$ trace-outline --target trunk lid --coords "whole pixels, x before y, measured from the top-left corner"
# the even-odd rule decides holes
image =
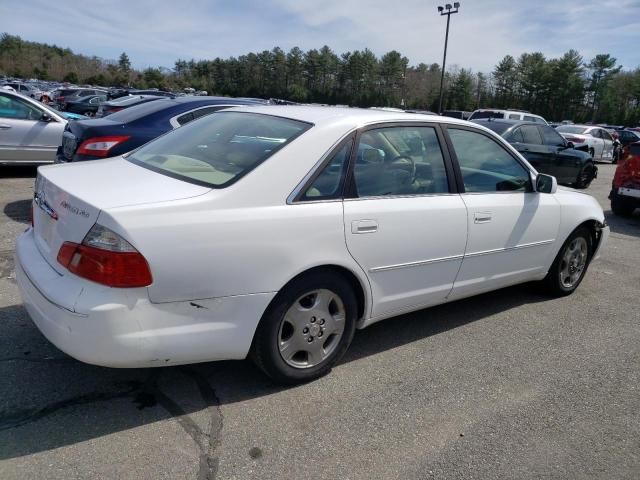
[[[35,188],[33,208],[34,230],[36,244],[40,252],[50,265],[60,273],[64,274],[67,270],[57,262],[57,255],[64,241],[81,243],[87,233],[97,220],[101,210],[126,206],[163,202],[187,198],[208,193],[210,189],[172,178],[133,164],[120,157],[110,159],[50,166],[39,168]]]

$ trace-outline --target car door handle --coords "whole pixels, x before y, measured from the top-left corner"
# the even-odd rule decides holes
[[[0,124],[0,129],[8,129],[12,128],[11,125],[5,124]]]
[[[377,221],[373,220],[355,220],[357,221],[352,221],[351,226],[351,230],[353,234],[375,233],[378,229],[378,225]]]
[[[475,224],[488,223],[492,220],[492,216],[491,212],[478,212],[474,213],[474,222]]]

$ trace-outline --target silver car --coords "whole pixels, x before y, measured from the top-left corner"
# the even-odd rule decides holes
[[[67,122],[61,113],[23,95],[0,89],[0,165],[17,164],[30,164],[53,163],[55,159],[57,147],[61,145],[63,132]]]

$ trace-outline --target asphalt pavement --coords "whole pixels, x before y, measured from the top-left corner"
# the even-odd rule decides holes
[[[0,479],[83,479],[87,478],[160,479],[577,479],[640,479],[640,302],[640,214],[628,220],[612,215],[607,198],[615,166],[599,165],[599,175],[587,192],[598,198],[613,232],[601,260],[591,265],[584,281],[573,295],[560,299],[547,298],[531,283],[394,318],[358,332],[346,356],[330,375],[307,385],[287,388],[273,386],[249,361],[219,362],[172,368],[115,370],[82,364],[61,353],[39,333],[23,308],[15,281],[13,254],[16,236],[27,227],[35,169],[0,169]]]

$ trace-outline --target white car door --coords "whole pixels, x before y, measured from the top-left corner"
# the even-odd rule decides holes
[[[442,137],[436,126],[423,124],[370,127],[359,135],[357,147],[352,158],[351,189],[344,201],[344,219],[346,242],[349,252],[367,274],[371,285],[373,299],[372,320],[379,319],[445,301],[450,291],[462,261],[467,237],[466,208],[459,194],[455,193],[451,165],[444,155],[441,146]]]
[[[611,135],[604,129],[599,129],[600,135],[603,141],[603,148],[602,159],[609,161],[613,161],[613,149],[614,151],[613,143],[613,139]]]
[[[560,221],[560,206],[553,195],[533,192],[530,172],[523,162],[489,134],[465,127],[451,126],[447,128],[453,150],[452,155],[457,159],[465,192],[461,196],[468,210],[468,241],[463,262],[451,293],[450,299],[460,298],[530,280],[538,279],[544,276],[556,253],[552,248],[558,232]]]
[[[0,162],[54,162],[56,150],[61,143],[64,123],[52,118],[47,121],[41,120],[44,111],[18,97],[0,92]]]
[[[603,157],[604,147],[604,141],[601,136],[599,128],[593,128],[586,134],[592,137],[591,144],[594,152],[593,157],[594,160],[598,160]]]

